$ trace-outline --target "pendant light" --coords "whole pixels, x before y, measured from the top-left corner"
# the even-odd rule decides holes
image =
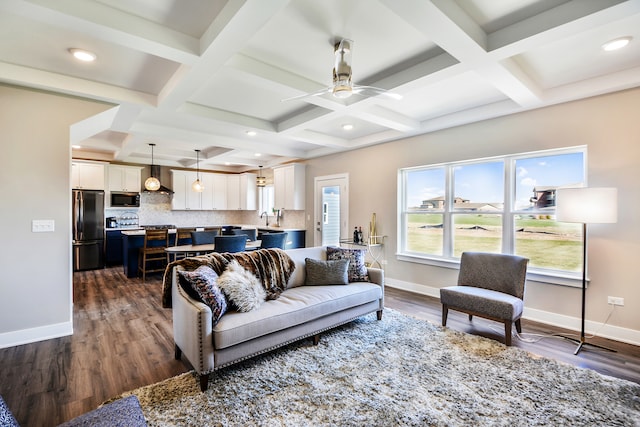
[[[204,186],[200,180],[199,171],[199,154],[200,150],[195,150],[197,157],[197,164],[196,162],[197,170],[197,177],[196,181],[194,181],[192,185],[192,189],[197,192],[201,192],[204,190]]]
[[[266,186],[266,179],[263,175],[262,177],[262,167],[264,166],[259,166],[259,174],[257,178],[256,179],[256,186],[261,188]]]
[[[160,189],[160,182],[157,178],[153,176],[154,164],[154,146],[157,144],[151,143],[147,144],[152,147],[151,148],[152,157],[151,168],[151,177],[147,178],[144,185],[146,190],[151,191],[156,191]]]

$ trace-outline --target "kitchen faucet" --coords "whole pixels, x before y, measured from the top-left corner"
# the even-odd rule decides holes
[[[263,216],[267,217],[265,219],[265,226],[269,226],[269,218],[268,213],[269,212],[265,211],[260,214],[260,218],[262,218]]]

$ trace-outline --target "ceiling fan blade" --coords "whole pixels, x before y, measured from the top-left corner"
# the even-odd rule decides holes
[[[402,100],[402,95],[380,88],[369,86],[353,85],[353,93],[354,93],[366,96],[382,96],[391,99],[398,100]]]
[[[333,91],[333,87],[328,87],[314,92],[296,96],[280,100],[282,102],[301,99],[314,96],[320,96],[325,94],[330,93]]]

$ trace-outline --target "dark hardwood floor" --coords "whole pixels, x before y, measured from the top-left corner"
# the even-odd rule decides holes
[[[97,407],[100,403],[130,389],[160,381],[188,370],[182,362],[174,360],[171,309],[163,309],[160,302],[161,280],[159,275],[150,275],[144,285],[140,279],[127,279],[122,273],[122,268],[113,267],[102,270],[74,273],[74,335],[0,350],[0,363],[2,374],[0,392],[22,427],[41,427],[54,426]],[[576,356],[572,355],[576,345],[562,338],[546,338],[534,343],[525,342],[515,338],[514,345],[536,354],[640,383],[640,347],[597,338],[591,341],[616,349],[616,353],[588,348]],[[440,324],[441,307],[437,299],[394,289],[386,288],[386,306],[435,323]],[[476,318],[470,323],[466,315],[450,311],[448,326],[454,329],[503,340],[501,324]],[[561,329],[523,320],[523,332],[547,335],[570,332]]]

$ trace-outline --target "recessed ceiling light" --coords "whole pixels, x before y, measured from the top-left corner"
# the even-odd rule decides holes
[[[249,136],[254,136],[258,133],[257,132],[249,130],[250,131],[246,131],[246,134]]]
[[[81,61],[87,62],[91,62],[95,60],[97,57],[95,53],[86,50],[75,48],[70,48],[69,51],[75,58]]]
[[[261,153],[255,153],[256,158],[257,157],[260,157],[261,155]]]
[[[612,40],[607,42],[602,45],[602,49],[606,51],[611,51],[623,48],[629,44],[632,38],[632,37],[628,36],[627,37],[623,37]]]
[[[80,149],[83,147],[79,145],[72,145],[72,148],[75,149]]]
[[[352,124],[345,124],[343,125],[342,126],[343,130],[344,130],[348,131],[353,129],[354,127],[354,125]]]

